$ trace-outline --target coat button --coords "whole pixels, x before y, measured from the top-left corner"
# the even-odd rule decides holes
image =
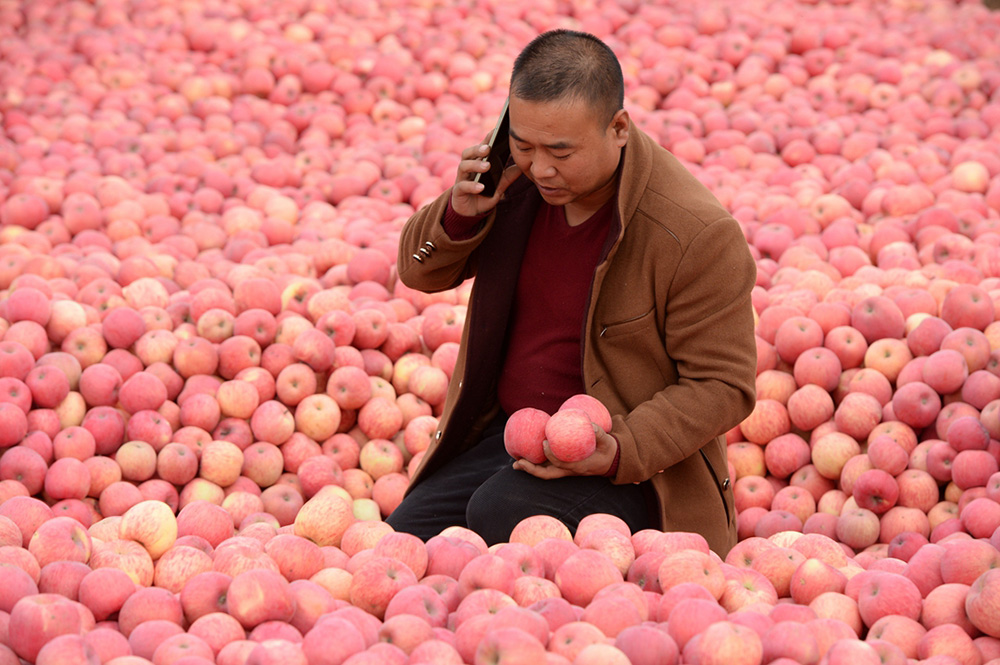
[[[440,441],[443,432],[441,430],[437,430],[434,435],[435,441]]]
[[[728,477],[723,481],[722,486],[724,490],[728,490],[729,489],[731,484],[730,479]]]

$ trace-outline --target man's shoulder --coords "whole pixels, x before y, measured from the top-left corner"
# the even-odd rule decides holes
[[[646,219],[664,227],[676,235],[683,231],[685,235],[696,232],[708,224],[732,220],[731,215],[708,188],[670,152],[644,133],[639,133],[637,146],[640,159],[648,164],[646,168],[632,168],[631,178],[627,178],[628,170],[623,173],[622,189],[626,199],[632,202],[632,217]]]

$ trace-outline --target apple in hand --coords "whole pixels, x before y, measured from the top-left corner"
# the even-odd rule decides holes
[[[552,455],[561,462],[576,462],[588,458],[596,450],[596,434],[590,417],[583,409],[567,408],[558,411],[549,418],[545,426],[544,432]]]
[[[543,443],[546,437],[546,425],[550,417],[548,413],[532,407],[525,407],[516,411],[508,418],[504,431],[504,444],[507,451],[515,460],[523,458],[533,463],[540,464],[546,461]]]
[[[590,417],[591,421],[600,426],[605,432],[609,432],[612,428],[612,422],[610,413],[606,406],[597,399],[584,393],[571,396],[559,407],[558,411],[561,411],[572,408],[583,410]]]

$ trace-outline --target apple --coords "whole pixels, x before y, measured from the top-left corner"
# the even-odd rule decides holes
[[[545,438],[548,442],[550,451],[555,458],[564,462],[574,462],[583,460],[590,456],[596,448],[596,436],[591,419],[587,412],[581,409],[573,408],[562,409],[551,415],[545,423],[544,430]]]
[[[548,413],[541,410],[528,407],[516,410],[508,419],[504,431],[504,444],[507,451],[514,459],[524,458],[536,464],[546,461],[543,443],[546,437],[546,426],[550,417]]]

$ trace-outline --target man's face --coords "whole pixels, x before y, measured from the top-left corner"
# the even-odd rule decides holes
[[[545,201],[551,205],[576,206],[585,211],[594,212],[614,195],[617,185],[615,175],[622,150],[628,139],[628,114],[621,109],[612,120],[602,118],[583,100],[567,99],[550,102],[531,102],[512,95],[510,99],[510,128],[512,157],[518,167],[535,184]]]

